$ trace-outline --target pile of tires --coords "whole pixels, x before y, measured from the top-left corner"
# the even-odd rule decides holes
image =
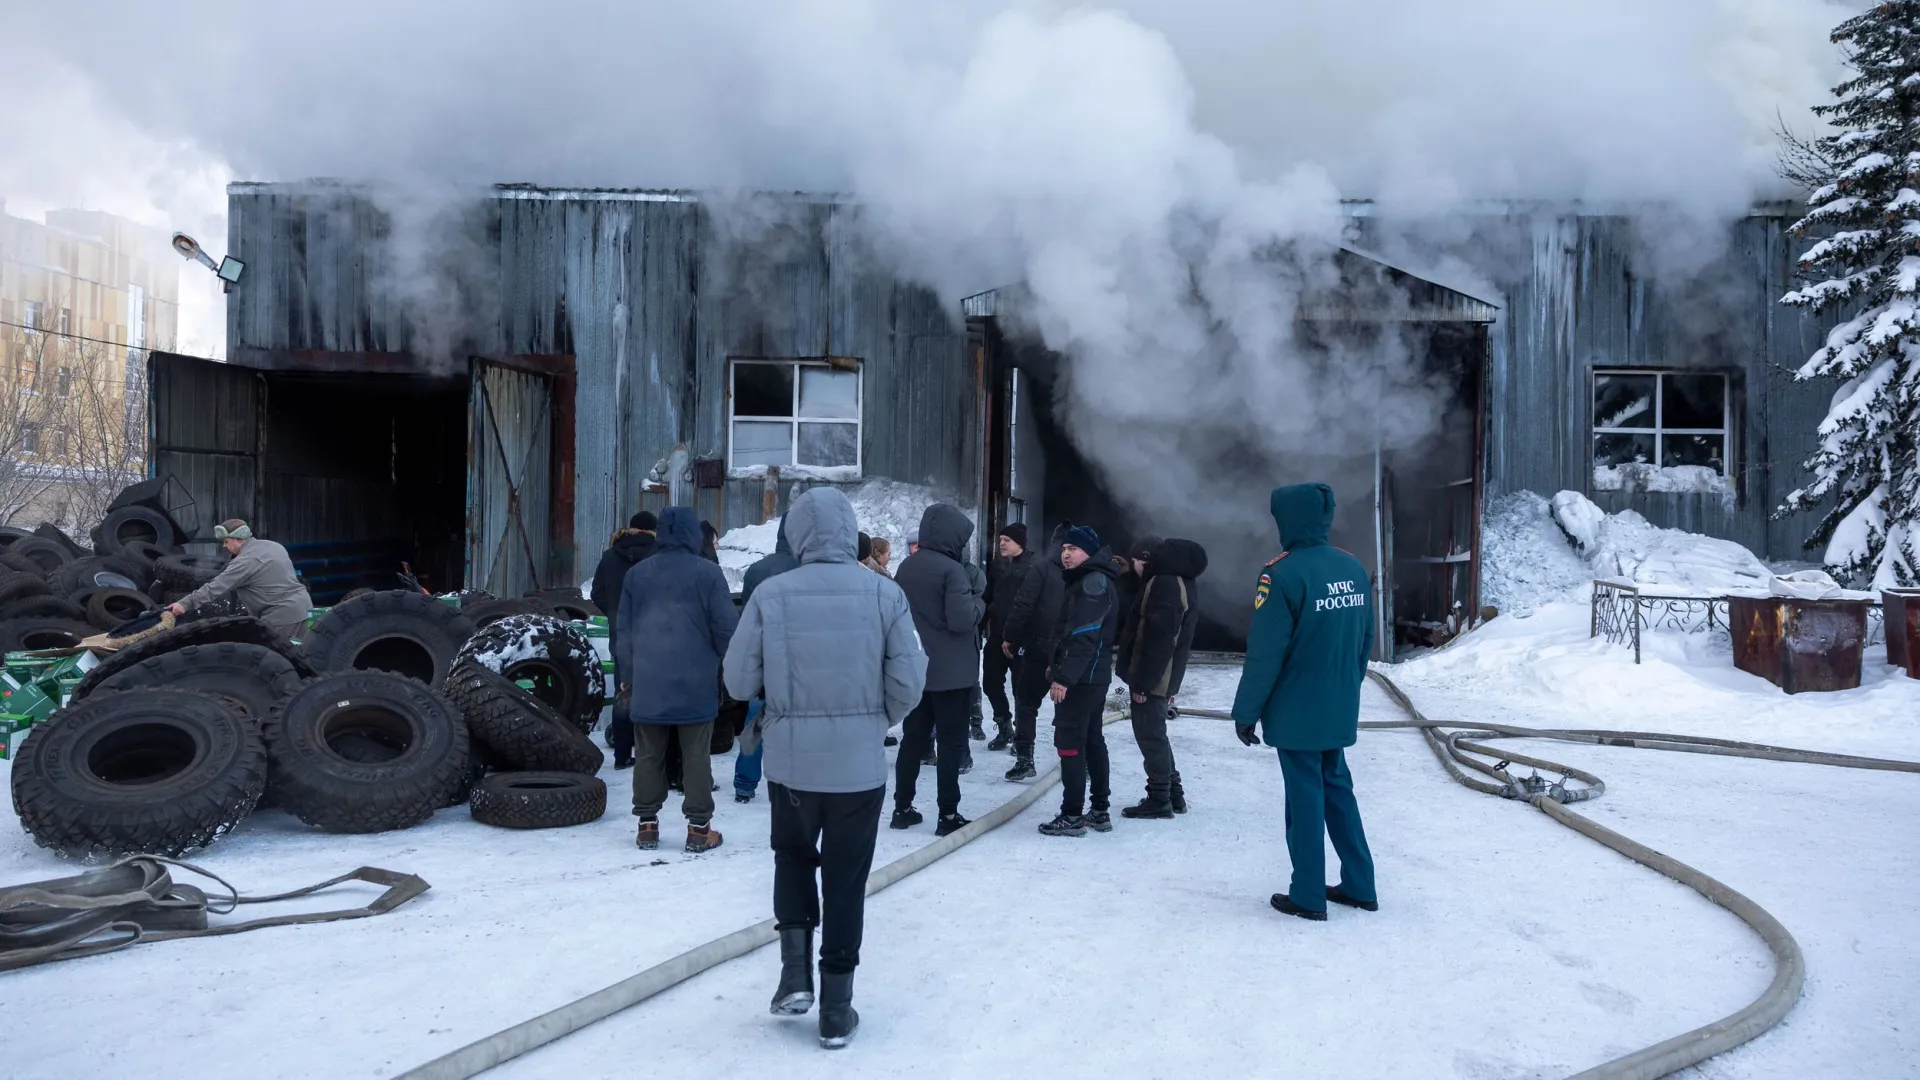
[[[432,598],[401,592],[360,596],[329,611],[297,647],[277,640],[260,620],[243,615],[203,618],[153,633],[103,658],[75,687],[66,706],[29,733],[11,773],[16,810],[37,843],[78,858],[146,852],[180,855],[213,842],[260,806],[278,809],[317,829],[344,833],[377,832],[419,826],[440,809],[468,801],[474,821],[515,829],[573,826],[600,819],[607,809],[602,750],[588,737],[604,704],[598,657],[580,629],[552,615],[520,614],[496,620],[476,633],[457,609]]]
[[[0,526],[0,652],[69,648],[84,639],[135,620],[183,597],[217,574],[226,557],[186,556],[179,546],[184,537],[168,515],[150,506],[135,504],[113,510],[95,534],[91,552],[50,524],[32,531]]]

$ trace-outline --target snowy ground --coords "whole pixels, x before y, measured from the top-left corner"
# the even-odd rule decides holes
[[[1172,733],[1195,811],[1175,822],[1118,822],[1114,834],[1061,841],[1036,835],[1055,799],[873,899],[856,997],[864,1023],[852,1050],[827,1055],[812,1044],[812,1020],[775,1020],[764,1011],[778,961],[764,949],[497,1071],[507,1077],[628,1075],[670,1062],[677,1075],[996,1076],[1190,1076],[1561,1077],[1727,1013],[1753,999],[1771,975],[1764,946],[1731,915],[1527,809],[1452,785],[1413,734],[1369,731],[1350,754],[1379,868],[1383,908],[1377,915],[1337,909],[1323,926],[1275,916],[1265,899],[1285,882],[1278,771],[1269,753],[1241,748],[1220,721],[1181,719]],[[372,920],[158,945],[5,975],[8,1001],[31,1003],[10,1026],[0,1077],[114,1076],[170,1059],[204,1078],[390,1075],[770,914],[766,803],[720,805],[727,846],[705,857],[632,849],[628,774],[608,772],[615,812],[583,829],[521,834],[483,828],[452,809],[420,829],[368,838],[312,835],[281,814],[263,813],[200,858],[250,891],[287,889],[365,863],[421,873],[434,889],[403,910]],[[1774,911],[1809,956],[1808,992],[1780,1030],[1697,1071],[1701,1077],[1915,1076],[1920,863],[1911,841],[1920,792],[1916,776],[1573,745],[1514,745],[1599,772],[1609,792],[1581,811],[1723,879]],[[1530,620],[1504,618],[1394,674],[1435,717],[1684,731],[1903,758],[1920,758],[1920,684],[1871,663],[1868,686],[1847,694],[1790,698],[1732,669],[1721,642],[1655,636],[1638,668],[1625,650],[1587,641],[1584,608],[1549,607]],[[53,876],[68,869],[0,819],[0,883]],[[998,775],[1005,757],[978,749],[962,809],[977,815],[1014,792]],[[1111,728],[1117,806],[1138,796],[1139,762],[1123,724]],[[1235,672],[1208,668],[1192,676],[1188,704],[1226,706]],[[879,863],[932,839],[928,828],[882,833]],[[1396,719],[1391,706],[1369,690],[1368,719]]]

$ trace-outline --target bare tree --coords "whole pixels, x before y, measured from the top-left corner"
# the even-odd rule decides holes
[[[57,394],[49,393],[62,359],[66,339],[44,330],[7,325],[3,348],[0,352],[0,523],[12,523],[34,507],[41,506],[57,481],[57,473],[46,466],[43,456],[61,425],[65,408]]]
[[[122,488],[144,476],[145,406],[143,395],[130,391],[128,350],[119,346],[51,332],[11,327],[0,352],[0,494],[0,523],[54,521],[80,540],[104,517],[108,504]]]

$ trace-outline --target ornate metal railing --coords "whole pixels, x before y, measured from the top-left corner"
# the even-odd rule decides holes
[[[1645,631],[1692,633],[1728,633],[1730,624],[1728,599],[1725,595],[1691,594],[1668,591],[1618,579],[1601,579],[1593,582],[1590,637],[1605,637],[1610,644],[1631,646],[1636,664],[1641,662],[1641,639]],[[1867,646],[1884,642],[1884,610],[1877,600],[1868,607]]]

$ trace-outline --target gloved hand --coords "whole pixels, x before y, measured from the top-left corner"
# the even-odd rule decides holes
[[[1260,741],[1257,731],[1256,726],[1251,724],[1245,725],[1236,724],[1235,731],[1236,735],[1243,744],[1250,747],[1258,745]]]

